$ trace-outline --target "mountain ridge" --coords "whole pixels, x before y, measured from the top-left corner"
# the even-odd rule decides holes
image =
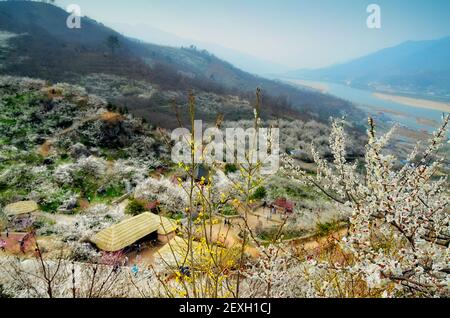
[[[238,50],[226,47],[216,43],[195,40],[186,38],[167,32],[146,24],[130,25],[132,24],[108,22],[108,25],[124,34],[148,42],[164,46],[179,47],[188,47],[192,45],[201,49],[205,49],[221,59],[228,61],[237,67],[245,71],[256,75],[263,76],[267,74],[275,74],[289,71],[290,67],[269,61]]]
[[[286,73],[289,76],[307,79],[324,80],[349,84],[356,87],[383,91],[414,92],[421,94],[450,95],[450,59],[450,35],[436,40],[414,41],[407,41],[395,46],[386,48],[350,61],[315,70],[299,70]]]
[[[205,51],[200,51],[194,48],[176,48],[157,45],[126,37],[98,22],[87,17],[82,17],[82,29],[70,29],[66,27],[67,12],[58,7],[46,3],[23,1],[0,2],[0,30],[11,32],[17,35],[8,41],[9,47],[8,52],[4,53],[6,63],[2,68],[3,74],[42,78],[47,80],[78,84],[88,76],[95,74],[103,74],[119,77],[121,82],[125,79],[136,81],[144,81],[158,89],[159,96],[153,95],[153,100],[142,99],[138,96],[126,96],[119,100],[121,105],[131,109],[147,109],[156,104],[169,108],[176,91],[177,103],[184,103],[186,92],[192,89],[202,92],[207,92],[222,96],[235,95],[253,103],[256,86],[262,88],[264,95],[264,116],[272,118],[280,117],[284,118],[288,117],[304,119],[317,118],[327,121],[330,116],[339,116],[342,112],[360,114],[350,103],[333,97],[296,88],[247,73]],[[107,39],[112,36],[121,44],[115,49],[107,46]],[[117,83],[112,83],[112,91]],[[149,116],[145,116],[149,120],[155,120]],[[103,83],[93,83],[98,86]]]

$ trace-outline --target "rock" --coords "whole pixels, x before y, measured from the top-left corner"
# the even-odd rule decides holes
[[[44,158],[43,164],[47,166],[52,165],[54,164],[54,160],[50,158],[46,158],[45,160]]]
[[[88,150],[86,146],[80,143],[76,143],[78,144],[73,145],[70,150],[70,154],[74,159],[78,159],[82,157],[87,157],[91,155],[90,151]]]
[[[97,194],[100,195],[104,195],[106,193],[106,189],[105,186],[101,186],[97,191]]]
[[[77,207],[78,203],[78,201],[76,197],[73,197],[69,199],[65,202],[65,205],[66,209],[71,210],[75,209]]]
[[[77,208],[78,204],[78,201],[76,197],[72,197],[67,200],[58,208],[58,212],[60,213],[67,214],[71,214],[74,209]]]

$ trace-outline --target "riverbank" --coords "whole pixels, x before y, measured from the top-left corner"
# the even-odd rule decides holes
[[[373,93],[373,96],[379,99],[392,102],[398,103],[409,106],[420,108],[436,110],[448,113],[450,113],[450,104],[448,103],[434,101],[422,99],[408,97],[395,95],[391,95],[383,93]]]
[[[305,88],[307,88],[315,90],[325,94],[329,92],[329,87],[327,84],[320,82],[311,81],[307,80],[293,79],[283,79],[285,82],[296,85],[299,85]]]

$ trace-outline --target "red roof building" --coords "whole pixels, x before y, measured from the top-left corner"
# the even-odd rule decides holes
[[[293,213],[295,204],[291,201],[290,201],[285,198],[279,198],[270,205],[274,207],[278,210],[284,213]]]

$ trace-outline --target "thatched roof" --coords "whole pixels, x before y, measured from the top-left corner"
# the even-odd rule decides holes
[[[163,235],[165,235],[174,232],[177,228],[178,227],[175,221],[168,218],[163,217],[153,214],[152,213],[152,217],[154,217],[157,221],[159,225],[157,232],[158,234]]]
[[[39,208],[36,202],[32,201],[21,201],[11,204],[7,205],[4,209],[5,214],[9,216],[16,216],[31,213],[37,211]]]
[[[188,245],[187,240],[177,236],[171,240],[159,250],[156,254],[157,260],[163,264],[166,264],[170,266],[180,265],[187,265],[189,259],[188,254]],[[193,251],[199,250],[198,243],[193,241]]]
[[[177,227],[175,221],[147,212],[146,212],[134,217],[130,218],[101,231],[94,236],[91,240],[101,250],[109,252],[113,252],[121,250],[128,246],[129,246],[152,233],[156,232],[159,234],[166,234],[175,231]]]

